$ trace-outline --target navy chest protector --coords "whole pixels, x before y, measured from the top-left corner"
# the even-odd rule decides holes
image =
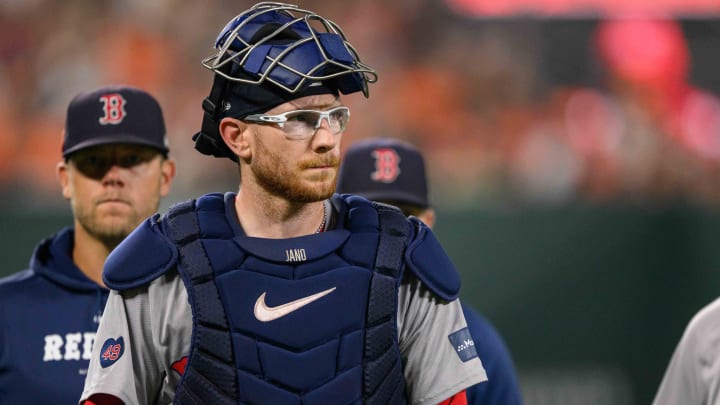
[[[233,200],[217,193],[173,206],[161,220],[150,220],[130,236],[127,244],[154,250],[168,262],[164,265],[155,264],[155,271],[136,274],[120,273],[119,267],[128,269],[138,255],[123,254],[132,250],[124,241],[117,256],[112,254],[104,274],[105,282],[114,289],[122,289],[151,280],[173,266],[177,268],[186,287],[193,314],[193,333],[188,365],[176,393],[175,403],[252,404],[398,404],[406,401],[396,321],[398,287],[406,266],[442,299],[455,299],[459,290],[459,277],[430,231],[417,221],[407,219],[395,208],[373,203],[358,197],[334,196],[332,201],[339,213],[337,228],[320,234],[287,239],[267,239],[238,236],[227,219],[226,208]],[[178,248],[167,251],[167,241],[157,235],[164,234]]]

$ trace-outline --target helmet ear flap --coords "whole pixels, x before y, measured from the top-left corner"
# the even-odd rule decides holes
[[[229,87],[230,83],[226,78],[221,75],[216,74],[213,83],[209,96],[203,100],[202,105],[204,113],[200,131],[191,137],[195,143],[195,149],[203,154],[218,157],[226,157],[238,163],[238,158],[224,142],[219,131],[219,124],[222,114],[222,102]],[[231,68],[232,64],[228,64],[220,68],[229,71]]]
[[[226,157],[238,163],[238,157],[232,153],[220,136],[218,131],[216,137],[211,136],[201,131],[193,135],[192,139],[195,141],[195,149],[204,154],[216,157]]]

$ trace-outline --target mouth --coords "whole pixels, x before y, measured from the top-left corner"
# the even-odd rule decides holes
[[[339,166],[339,161],[336,159],[332,159],[328,161],[327,160],[323,161],[313,161],[306,163],[308,164],[303,165],[305,169],[337,169]]]
[[[311,166],[304,170],[312,177],[316,179],[326,179],[332,177],[337,173],[339,167],[332,165],[325,165],[321,166]]]
[[[325,165],[319,165],[316,164],[307,166],[304,170],[306,174],[303,176],[306,180],[314,182],[324,182],[332,180],[336,178],[338,169],[336,165],[329,164]]]
[[[105,198],[98,201],[98,205],[107,204],[120,204],[129,205],[129,202],[123,199],[117,198]]]

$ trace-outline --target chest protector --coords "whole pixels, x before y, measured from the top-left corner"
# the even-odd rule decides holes
[[[355,197],[334,196],[332,202],[339,214],[336,229],[318,234],[286,239],[253,238],[242,235],[227,221],[226,204],[221,194],[210,194],[199,199],[176,205],[163,218],[164,231],[179,248],[177,267],[187,290],[193,316],[193,333],[188,365],[176,393],[175,404],[397,404],[405,402],[405,387],[397,336],[397,293],[402,273],[403,257],[412,227],[399,210]]]

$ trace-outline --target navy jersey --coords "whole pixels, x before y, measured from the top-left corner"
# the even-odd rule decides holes
[[[476,351],[482,361],[488,377],[487,381],[468,388],[466,392],[468,405],[494,404],[513,405],[522,405],[522,399],[512,359],[509,351],[499,334],[488,320],[468,306],[463,303],[462,308],[469,330],[475,344]]]
[[[67,227],[57,234],[44,240],[36,247],[31,260],[29,269],[0,280],[0,404],[76,404],[80,396],[91,355],[96,330],[109,291],[86,277],[72,262],[73,230]]]

